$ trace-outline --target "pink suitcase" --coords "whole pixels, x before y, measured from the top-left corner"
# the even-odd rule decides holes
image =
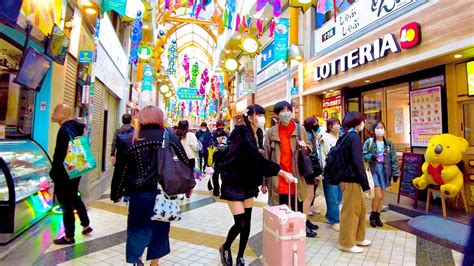
[[[300,212],[294,212],[286,205],[281,205],[279,206],[265,207],[263,211],[263,264],[270,266],[289,266],[306,265],[306,216]]]

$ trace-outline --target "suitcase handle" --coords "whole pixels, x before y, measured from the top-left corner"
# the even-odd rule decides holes
[[[298,212],[298,190],[297,183],[298,183],[296,179],[295,186],[295,211]],[[293,183],[288,182],[289,186],[288,187],[288,204],[291,211],[291,184]]]

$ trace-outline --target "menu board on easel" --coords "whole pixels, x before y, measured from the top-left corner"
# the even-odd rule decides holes
[[[412,147],[427,147],[430,140],[433,135],[442,134],[442,127],[443,123],[442,118],[441,86],[434,87],[412,91],[410,93],[411,123],[411,129]]]
[[[424,161],[424,155],[416,153],[403,153],[401,169],[400,184],[397,203],[401,202],[400,201],[400,196],[404,196],[413,199],[415,202],[415,208],[417,208],[418,196],[418,190],[414,187],[413,183],[413,179],[417,177],[421,176],[422,172],[421,168]]]

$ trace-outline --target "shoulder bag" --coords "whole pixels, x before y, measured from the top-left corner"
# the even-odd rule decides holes
[[[311,159],[306,149],[302,148],[297,142],[298,152],[298,168],[300,176],[306,177],[312,175],[314,172],[313,164]],[[301,125],[297,125],[298,135],[298,141],[302,141],[301,134]]]

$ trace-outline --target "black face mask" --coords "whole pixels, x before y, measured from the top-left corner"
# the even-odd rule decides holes
[[[217,128],[217,131],[220,132],[224,131],[224,128]]]
[[[319,128],[319,125],[313,125],[311,128],[314,132],[318,132]]]

